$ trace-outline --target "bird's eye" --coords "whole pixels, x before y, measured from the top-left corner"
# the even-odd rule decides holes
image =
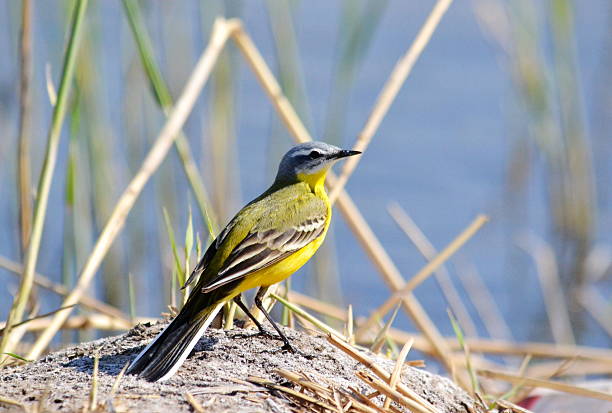
[[[311,159],[315,159],[321,157],[322,155],[321,153],[315,150],[312,150],[308,155],[309,158]]]

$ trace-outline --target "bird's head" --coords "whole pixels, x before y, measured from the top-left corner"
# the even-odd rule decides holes
[[[282,159],[279,168],[276,181],[291,181],[296,180],[308,182],[312,186],[323,183],[326,173],[333,164],[342,158],[359,154],[359,151],[345,150],[326,143],[313,141],[301,144],[294,147],[287,152]]]

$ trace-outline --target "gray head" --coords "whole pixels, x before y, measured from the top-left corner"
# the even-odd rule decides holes
[[[332,145],[322,142],[313,141],[297,145],[288,151],[281,160],[276,180],[292,180],[298,178],[299,175],[315,175],[326,171],[338,160],[345,157],[359,154],[362,152],[350,150],[344,150]]]

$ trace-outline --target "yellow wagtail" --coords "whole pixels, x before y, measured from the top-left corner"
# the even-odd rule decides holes
[[[270,188],[239,211],[209,247],[185,285],[198,281],[177,317],[135,358],[127,373],[136,374],[150,381],[166,380],[176,372],[226,301],[233,299],[246,314],[253,320],[261,332],[266,333],[260,323],[255,319],[241,300],[241,293],[255,287],[267,287],[286,279],[310,259],[324,240],[331,218],[331,206],[324,188],[324,182],[328,170],[339,159],[361,153],[357,151],[344,150],[322,142],[309,142],[294,147],[285,154],[280,164],[275,181]],[[279,334],[284,343],[283,349],[294,350],[289,342],[262,305],[262,297],[267,289],[261,288],[256,295],[255,303]]]

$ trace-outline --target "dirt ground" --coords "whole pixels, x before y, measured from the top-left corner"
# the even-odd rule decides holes
[[[129,375],[122,379],[114,396],[110,397],[111,389],[119,372],[166,323],[152,325],[140,325],[125,334],[82,344],[54,353],[27,365],[0,370],[0,398],[7,398],[23,404],[30,410],[61,412],[83,411],[90,402],[95,351],[99,352],[99,373],[97,399],[101,411],[172,412],[194,412],[186,397],[187,391],[204,407],[204,411],[217,412],[273,412],[277,413],[310,411],[306,406],[299,405],[283,393],[246,382],[251,375],[271,380],[282,385],[288,385],[287,381],[274,372],[280,368],[294,372],[304,372],[322,382],[346,389],[353,387],[365,393],[373,391],[353,374],[364,367],[328,343],[325,337],[313,337],[297,331],[285,329],[287,335],[301,355],[280,351],[281,342],[269,337],[257,335],[255,330],[236,329],[231,331],[209,329],[175,376],[163,383],[149,383]],[[443,412],[455,413],[479,411],[470,397],[448,380],[419,369],[406,366],[400,379]],[[22,407],[0,403],[0,411],[23,411]],[[392,370],[393,362],[378,357],[376,361]]]

